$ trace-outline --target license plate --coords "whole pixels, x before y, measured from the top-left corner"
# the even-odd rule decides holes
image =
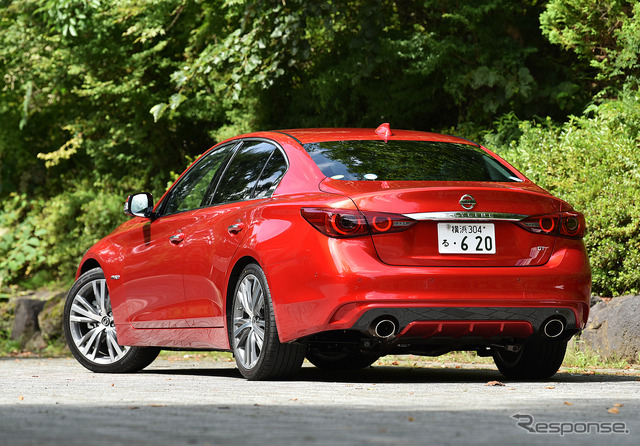
[[[494,223],[438,223],[438,248],[440,254],[496,254],[495,231]]]

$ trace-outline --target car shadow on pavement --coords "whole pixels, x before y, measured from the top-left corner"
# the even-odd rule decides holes
[[[304,366],[299,373],[286,381],[323,382],[365,383],[377,382],[382,383],[460,383],[464,382],[473,383],[484,383],[496,381],[500,383],[507,383],[516,381],[505,378],[499,371],[488,368],[463,368],[458,366],[448,367],[437,366],[431,367],[379,366],[369,367],[365,369],[352,371],[331,371],[323,370],[310,366]],[[561,371],[550,378],[541,380],[522,380],[518,382],[555,382],[559,383],[590,382],[596,383],[640,381],[640,374],[626,374],[621,370],[619,374],[609,373],[584,373],[568,371]],[[217,368],[173,367],[159,369],[149,368],[140,373],[151,374],[222,377],[243,379],[239,372],[236,368],[224,367]]]

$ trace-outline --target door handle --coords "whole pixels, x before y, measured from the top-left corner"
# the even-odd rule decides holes
[[[229,233],[234,235],[237,234],[244,229],[244,224],[242,223],[236,223],[228,227],[228,231]]]
[[[178,244],[184,240],[185,234],[183,233],[179,233],[172,235],[169,239],[172,244]]]

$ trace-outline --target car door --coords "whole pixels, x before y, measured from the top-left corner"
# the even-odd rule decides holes
[[[248,232],[252,213],[264,199],[269,198],[287,169],[287,162],[283,152],[271,142],[263,140],[245,140],[236,152],[218,179],[209,201],[209,206],[194,213],[193,224],[188,228],[183,247],[187,253],[184,259],[184,278],[187,322],[194,327],[224,327],[225,283],[231,260],[240,243]]]
[[[230,156],[235,144],[229,144],[206,154],[190,167],[159,204],[156,211],[156,218],[149,220],[141,220],[140,224],[129,230],[126,236],[124,255],[123,285],[130,322],[134,328],[171,328],[187,326],[183,273],[184,269],[184,258],[190,258],[184,244],[188,229],[197,219],[197,210],[203,206],[213,179]]]

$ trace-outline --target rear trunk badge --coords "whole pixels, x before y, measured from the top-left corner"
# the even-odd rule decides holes
[[[466,194],[461,197],[461,198],[459,202],[462,207],[466,210],[470,210],[474,208],[476,204],[476,200],[470,195]]]

